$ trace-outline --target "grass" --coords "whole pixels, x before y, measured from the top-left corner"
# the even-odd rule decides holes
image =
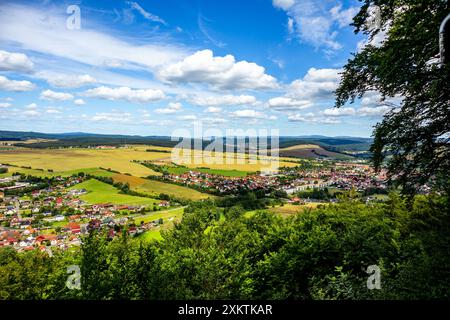
[[[160,232],[160,228],[152,230],[150,230],[145,232],[138,236],[138,239],[144,242],[148,242],[156,240],[157,241],[163,240],[163,239]]]
[[[153,180],[146,180],[143,184],[135,188],[136,191],[151,194],[157,194],[164,193],[174,197],[179,198],[195,200],[199,200],[209,198],[216,198],[215,196],[197,191],[190,188],[162,182]]]
[[[131,189],[141,193],[147,194],[151,196],[156,196],[162,193],[168,194],[168,195],[173,197],[194,200],[199,200],[209,198],[215,198],[215,196],[200,192],[187,187],[172,184],[159,181],[152,180],[121,174],[116,174],[112,176],[112,177],[115,182],[129,183]]]
[[[176,209],[171,209],[159,212],[155,212],[148,214],[144,216],[135,217],[133,222],[137,225],[140,225],[142,221],[146,223],[162,218],[164,223],[164,224],[168,222],[168,219],[173,217],[175,219],[173,220],[179,219],[181,218],[184,212],[184,208],[174,208]]]
[[[231,170],[224,169],[220,169],[200,168],[193,168],[166,166],[165,165],[164,169],[173,174],[183,174],[191,170],[204,173],[219,175],[231,177],[243,177],[248,176],[246,175],[251,172],[247,171]]]
[[[30,169],[18,167],[12,167],[10,166],[7,173],[1,174],[0,177],[4,177],[9,176],[16,172],[26,174],[24,175],[29,175],[41,177],[55,177],[57,176],[66,177],[83,172],[86,174],[96,175],[95,176],[109,177],[113,176],[115,173],[105,170],[98,168],[90,168],[78,169],[63,171],[52,172],[34,169]]]
[[[159,241],[163,239],[160,232],[172,226],[174,221],[180,220],[184,212],[184,208],[177,208],[175,209],[171,209],[164,211],[156,213],[157,212],[141,217],[136,217],[134,221],[136,225],[140,225],[141,221],[145,223],[162,218],[163,220],[163,224],[145,232],[138,236],[138,239],[142,241],[147,242],[155,240]],[[167,220],[173,217],[174,218],[171,222]]]
[[[93,204],[105,203],[131,205],[151,205],[159,203],[159,200],[154,199],[150,198],[133,196],[128,195],[119,193],[119,190],[113,186],[94,179],[91,179],[71,187],[68,189],[86,189],[88,193],[80,196],[80,198],[88,203]]]

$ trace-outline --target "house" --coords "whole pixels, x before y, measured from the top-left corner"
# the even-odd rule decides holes
[[[167,201],[161,201],[158,205],[158,206],[163,207],[169,207],[170,205],[171,204]]]
[[[72,221],[78,221],[82,218],[81,217],[80,215],[71,215],[70,217],[69,215],[69,220]]]
[[[73,234],[79,234],[81,232],[81,228],[79,224],[74,222],[69,222],[64,228],[71,232]]]
[[[63,202],[63,199],[60,197],[59,196],[56,200],[56,206],[62,206]]]

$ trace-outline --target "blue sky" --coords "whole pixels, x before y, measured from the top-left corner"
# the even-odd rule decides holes
[[[27,1],[1,2],[0,7],[0,129],[7,130],[54,132],[87,132],[150,135],[171,135],[175,129],[191,128],[194,121],[202,122],[203,127],[225,132],[225,129],[279,129],[281,135],[371,136],[372,128],[390,108],[379,102],[379,96],[375,91],[354,104],[335,110],[333,92],[339,82],[339,73],[345,63],[366,41],[362,36],[354,34],[349,24],[360,5],[359,1],[323,0],[265,0],[237,1],[141,0],[137,1]],[[76,11],[67,9],[74,4],[80,9],[79,19]]]

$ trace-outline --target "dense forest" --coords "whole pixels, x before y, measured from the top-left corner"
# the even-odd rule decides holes
[[[216,206],[213,202],[193,203],[187,208],[182,221],[163,233],[164,240],[145,243],[129,237],[125,229],[122,235],[111,240],[104,234],[93,231],[84,238],[80,250],[51,253],[35,251],[20,254],[9,248],[0,249],[0,299],[419,299],[450,299],[450,289],[447,281],[450,277],[450,229],[448,197],[434,196],[416,196],[413,202],[408,204],[395,193],[391,193],[387,202],[383,204],[365,205],[349,196],[341,203],[306,212],[285,219],[262,210],[248,218],[240,205],[225,209],[225,219],[218,219]],[[367,286],[368,277],[367,268],[375,264],[381,269],[380,290],[369,290]],[[78,267],[80,272],[79,277],[74,273]],[[81,282],[78,290],[76,285],[78,278]],[[76,266],[68,271],[69,266]]]

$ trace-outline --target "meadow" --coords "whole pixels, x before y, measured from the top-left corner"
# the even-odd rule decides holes
[[[163,224],[149,230],[139,235],[138,239],[145,242],[153,240],[162,240],[161,231],[170,228],[173,224],[175,222],[180,220],[184,212],[184,207],[179,208],[171,209],[160,212],[151,213],[147,215],[143,216],[139,216],[134,218],[134,224],[138,225],[152,221],[157,220],[161,218],[163,219]]]
[[[143,197],[132,196],[124,194],[119,193],[119,190],[113,186],[94,179],[90,179],[74,186],[70,187],[69,190],[78,189],[86,189],[88,193],[80,196],[79,198],[85,201],[90,204],[108,203],[113,204],[136,205],[152,205],[157,204],[161,201],[155,199]]]
[[[129,183],[131,189],[138,192],[156,196],[162,193],[167,194],[172,197],[186,199],[194,200],[198,200],[210,198],[215,198],[215,196],[200,192],[190,188],[186,187],[154,180],[150,180],[132,176],[121,174],[114,174],[112,177],[115,182]]]

